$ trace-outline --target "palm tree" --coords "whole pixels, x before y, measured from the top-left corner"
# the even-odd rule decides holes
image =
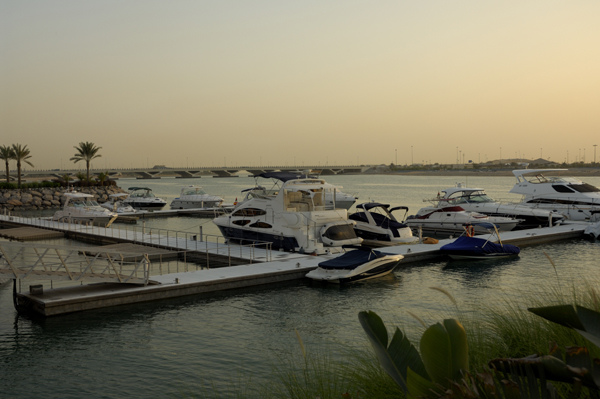
[[[22,161],[33,167],[34,165],[27,159],[31,158],[30,151],[27,147],[27,145],[23,146],[19,144],[13,144],[12,149],[14,154],[14,158],[17,162],[18,184],[18,188],[22,187],[21,186],[21,171]]]
[[[10,172],[9,165],[9,161],[13,159],[14,159],[14,152],[11,146],[0,146],[0,159],[4,160],[5,161],[6,173],[6,179],[7,183],[10,183],[10,179],[9,172]]]
[[[75,163],[82,161],[82,160],[86,162],[87,176],[87,180],[90,181],[90,164],[91,160],[102,156],[97,152],[103,147],[96,147],[94,143],[88,142],[80,142],[79,145],[74,147],[77,151],[74,157],[69,159]]]

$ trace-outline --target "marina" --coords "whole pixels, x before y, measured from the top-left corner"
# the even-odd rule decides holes
[[[543,253],[553,258],[560,278],[577,279],[578,273],[593,273],[594,257],[600,256],[597,244],[582,239],[583,223],[500,233],[503,243],[518,245],[523,249],[517,259],[476,262],[468,265],[462,261],[446,261],[439,253],[439,248],[452,240],[442,239],[436,244],[397,245],[377,249],[404,257],[389,276],[343,286],[311,282],[305,275],[320,263],[334,257],[330,255],[315,257],[295,253],[228,246],[222,241],[212,243],[208,236],[219,237],[218,229],[207,218],[175,213],[165,217],[151,217],[140,220],[136,226],[114,224],[104,232],[101,227],[72,224],[53,231],[64,233],[67,238],[24,244],[36,247],[69,246],[79,257],[80,243],[85,243],[90,259],[98,255],[96,262],[107,262],[103,252],[130,263],[128,277],[137,266],[137,275],[145,280],[136,284],[84,279],[83,285],[64,276],[62,280],[22,279],[15,286],[19,299],[52,316],[31,322],[16,313],[12,301],[13,283],[0,285],[0,316],[8,342],[12,342],[12,319],[18,317],[20,327],[18,336],[42,323],[46,331],[59,334],[70,326],[76,334],[98,334],[108,339],[114,328],[124,335],[101,352],[95,343],[83,351],[99,359],[119,356],[124,340],[149,333],[151,342],[176,347],[186,345],[192,349],[188,353],[165,357],[174,362],[173,366],[149,370],[150,376],[160,379],[163,373],[177,380],[176,373],[192,378],[195,373],[185,370],[184,363],[197,361],[201,368],[222,370],[223,375],[210,377],[219,386],[230,384],[227,369],[230,361],[239,360],[239,350],[243,349],[244,369],[259,370],[269,376],[268,361],[263,352],[289,353],[295,327],[311,347],[322,347],[332,341],[353,345],[360,334],[355,317],[358,310],[371,309],[388,318],[409,310],[421,316],[440,306],[440,297],[426,295],[427,287],[440,286],[457,296],[463,307],[470,308],[504,293],[518,297],[520,290],[530,291],[552,283],[553,270]],[[412,215],[431,192],[454,184],[454,177],[426,179],[417,177],[341,176],[326,179],[359,197],[362,203],[376,197],[383,203],[406,206]],[[227,202],[232,202],[249,183],[238,179],[218,179],[205,184],[213,192],[223,192]],[[117,362],[115,371],[107,374],[114,387],[109,392],[127,392],[126,384],[120,382],[121,376],[130,374],[124,363]],[[152,187],[156,195],[166,199],[182,185],[178,180],[161,179]],[[13,216],[13,220],[1,219],[6,228],[24,223],[49,228],[49,219]],[[501,198],[513,179],[501,178],[484,187],[495,198]],[[138,344],[128,353],[140,366],[145,361]],[[180,326],[186,331],[194,331],[194,340],[183,337],[171,326]],[[150,252],[156,249],[169,252],[170,259],[151,257]],[[142,256],[148,252],[149,274],[144,278]],[[166,381],[158,392],[169,392],[175,389],[172,383]],[[58,349],[75,356],[69,346],[59,345]],[[581,270],[561,265],[581,264]],[[145,320],[151,320],[152,332],[147,329]],[[80,271],[78,262],[70,271]],[[91,390],[83,389],[93,397],[98,397]],[[485,186],[474,178],[473,185]],[[222,349],[225,341],[231,350]],[[43,377],[42,385],[51,383]]]

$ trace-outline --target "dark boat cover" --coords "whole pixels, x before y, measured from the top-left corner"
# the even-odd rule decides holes
[[[386,256],[386,254],[374,250],[370,251],[360,250],[353,250],[333,259],[322,262],[317,265],[324,269],[353,269],[365,263],[381,257]]]
[[[463,254],[470,253],[474,255],[496,254],[500,253],[511,254],[520,254],[520,249],[513,245],[506,244],[502,245],[487,241],[484,239],[473,237],[461,236],[452,243],[445,245],[440,248],[440,251],[448,253],[448,252],[455,253],[459,252]]]

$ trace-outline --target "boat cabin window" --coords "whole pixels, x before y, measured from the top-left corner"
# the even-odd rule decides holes
[[[254,223],[248,226],[248,227],[257,228],[271,228],[273,227],[269,224],[264,222],[258,221]]]
[[[590,192],[600,192],[600,189],[594,186],[587,183],[581,183],[583,184],[571,185],[569,187],[581,193]]]
[[[250,220],[236,220],[231,223],[233,224],[243,226],[247,225],[246,224],[250,223]]]
[[[552,187],[556,192],[563,193],[574,193],[575,191],[568,187],[564,185],[560,184],[554,184],[556,185],[552,185]]]
[[[266,211],[262,209],[254,208],[245,208],[235,211],[232,215],[232,216],[239,217],[253,217],[255,216],[266,215]]]
[[[284,204],[287,209],[294,208],[298,211],[304,211],[325,210],[325,190],[322,188],[314,188],[308,189],[292,190],[284,189]],[[330,205],[326,208],[332,209],[332,205]]]

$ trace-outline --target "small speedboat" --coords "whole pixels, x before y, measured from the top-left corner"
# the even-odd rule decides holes
[[[62,210],[57,211],[53,216],[53,221],[68,222],[72,221],[83,222],[90,222],[100,224],[106,224],[107,228],[117,217],[117,213],[108,210],[100,206],[94,199],[94,195],[76,192],[68,192],[63,195],[67,198]]]
[[[207,194],[200,186],[186,186],[181,189],[180,196],[174,199],[170,204],[171,209],[181,209],[204,208],[210,208],[222,205],[223,199],[222,197]]]
[[[319,263],[317,268],[307,273],[306,277],[321,281],[341,284],[380,277],[388,274],[392,272],[403,258],[403,255],[388,254],[375,250],[363,248],[358,248],[348,252],[346,252],[335,258]]]
[[[469,234],[458,237],[454,242],[444,245],[439,250],[453,259],[496,259],[516,256],[520,253],[520,249],[516,246],[508,244],[503,244],[501,240],[495,225],[487,223],[483,223],[479,226],[488,229],[491,233],[487,239],[479,237],[468,236]],[[492,241],[495,235],[497,239],[497,243]],[[471,226],[464,227],[468,231]]]
[[[129,187],[129,195],[123,202],[124,204],[129,205],[137,209],[154,210],[158,210],[163,208],[167,204],[165,200],[157,197],[153,194],[151,189],[146,187]]]
[[[99,205],[102,207],[109,210],[118,213],[116,214],[131,213],[137,213],[137,210],[131,206],[124,203],[123,201],[128,197],[128,193],[118,193],[114,194],[110,194],[108,201]]]
[[[349,219],[356,222],[354,229],[357,236],[363,239],[363,245],[372,246],[382,246],[404,244],[412,244],[418,242],[418,237],[413,236],[411,228],[405,224],[400,222],[393,214],[394,211],[401,210],[408,212],[408,207],[402,206],[395,207],[390,209],[390,205],[376,202],[357,204],[355,213],[349,215]]]

